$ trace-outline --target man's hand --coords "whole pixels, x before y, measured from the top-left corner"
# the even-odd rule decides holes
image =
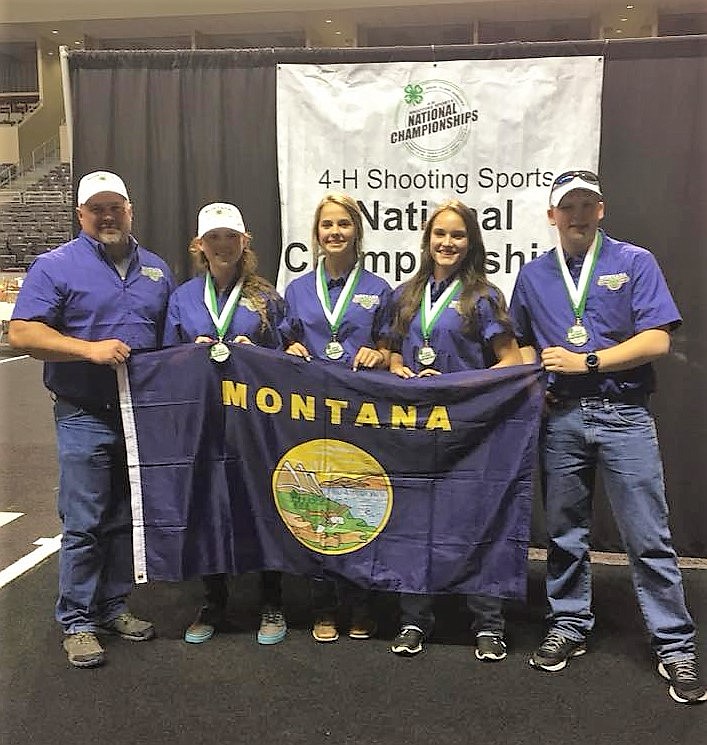
[[[117,339],[110,339],[106,340],[89,342],[87,360],[95,364],[116,366],[126,361],[130,355],[131,349],[127,344]]]
[[[587,368],[585,363],[586,353],[578,353],[572,352],[562,347],[557,346],[555,347],[549,347],[541,351],[541,362],[543,366],[547,371],[565,374],[582,374],[587,372]]]

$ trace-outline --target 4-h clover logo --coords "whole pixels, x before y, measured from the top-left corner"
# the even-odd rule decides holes
[[[409,84],[404,88],[405,96],[405,102],[410,105],[413,105],[421,103],[423,99],[423,88],[418,84]]]
[[[435,161],[446,160],[464,147],[469,137],[471,127],[478,117],[478,111],[471,108],[463,89],[453,82],[441,79],[421,79],[416,82],[412,82],[400,87],[404,90],[396,106],[394,130],[389,134],[391,145],[400,144],[414,156],[425,161]]]

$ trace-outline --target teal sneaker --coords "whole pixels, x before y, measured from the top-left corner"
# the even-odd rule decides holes
[[[270,607],[267,607],[262,610],[261,621],[257,636],[257,640],[259,644],[268,645],[276,644],[284,640],[287,630],[286,622],[282,610]]]
[[[211,639],[214,635],[218,627],[222,626],[222,621],[223,611],[219,611],[204,605],[200,610],[196,618],[185,631],[184,638],[184,642],[195,644],[203,643]]]

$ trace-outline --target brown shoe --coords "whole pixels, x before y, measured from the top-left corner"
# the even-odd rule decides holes
[[[369,639],[374,636],[377,630],[377,625],[375,621],[369,617],[355,617],[352,619],[349,631],[349,636],[351,639],[364,640]]]
[[[67,654],[69,663],[74,667],[83,668],[94,667],[102,665],[104,661],[104,650],[94,633],[85,631],[65,635],[63,643],[63,647]]]
[[[330,615],[325,615],[317,618],[315,620],[312,631],[312,635],[314,639],[321,643],[334,642],[339,638],[339,635],[336,626],[336,622],[334,617]]]

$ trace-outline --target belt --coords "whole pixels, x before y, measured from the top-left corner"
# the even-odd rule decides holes
[[[87,401],[54,394],[54,398],[57,403],[71,406],[77,409],[81,409],[95,416],[106,416],[114,414],[119,408],[117,403],[104,403],[93,401]]]
[[[649,401],[649,394],[641,391],[628,391],[618,394],[592,395],[572,397],[553,397],[551,393],[547,400],[547,404],[551,407],[558,407],[575,405],[581,403],[621,403],[640,406],[647,406]]]

